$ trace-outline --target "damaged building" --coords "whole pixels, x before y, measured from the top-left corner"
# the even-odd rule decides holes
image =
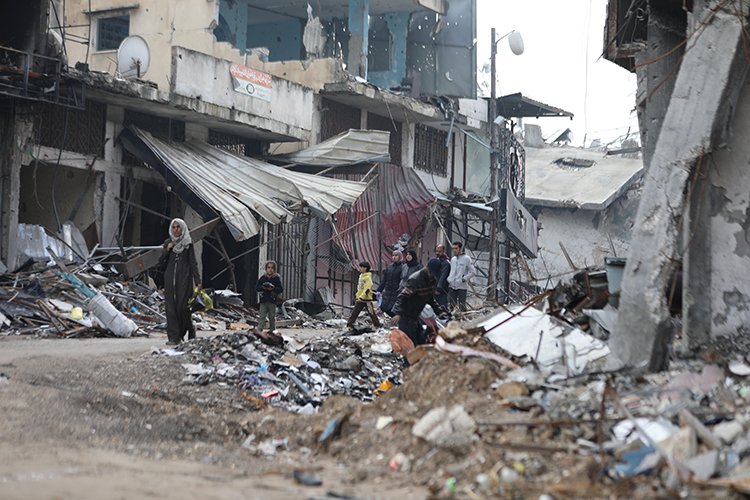
[[[625,258],[629,255],[631,234],[640,197],[644,164],[637,153],[631,155],[591,148],[587,149],[564,146],[556,147],[530,139],[540,134],[528,134],[531,125],[526,125],[527,132],[524,143],[526,154],[526,190],[525,203],[538,222],[539,232],[539,247],[538,258],[528,262],[529,281],[546,290],[580,270],[603,265],[609,258]]]
[[[67,222],[74,230],[79,252],[111,252],[111,261],[126,276],[135,276],[153,264],[154,248],[164,241],[170,218],[183,217],[191,228],[201,228],[198,249],[206,287],[236,289],[250,304],[256,299],[252,286],[265,259],[277,260],[285,280],[285,296],[349,306],[356,277],[354,262],[366,258],[382,269],[397,246],[415,247],[425,263],[436,244],[463,239],[479,270],[475,293],[483,298],[491,279],[487,259],[493,222],[507,228],[505,217],[491,218],[487,195],[490,136],[488,101],[476,96],[476,0],[426,0],[322,2],[311,7],[304,1],[277,2],[273,7],[250,0],[117,2],[113,0],[52,2],[32,2],[34,7],[4,6],[1,18],[19,27],[0,50],[2,126],[2,230],[0,259],[12,270],[33,254],[26,243],[40,227],[59,235]],[[499,125],[501,167],[507,170],[514,201],[523,202],[524,148],[513,137],[509,120]],[[535,241],[535,226],[523,224],[518,232]],[[502,244],[509,250],[525,244],[521,238]]]
[[[605,57],[638,75],[637,107],[643,144],[645,174],[643,192],[634,227],[632,248],[623,281],[619,324],[612,341],[613,352],[626,364],[657,369],[664,366],[672,333],[669,320],[668,292],[681,269],[683,278],[682,311],[684,333],[694,347],[712,338],[746,333],[749,316],[747,268],[748,181],[744,168],[748,155],[744,133],[748,122],[747,77],[747,4],[739,1],[637,2],[610,0],[605,35]]]

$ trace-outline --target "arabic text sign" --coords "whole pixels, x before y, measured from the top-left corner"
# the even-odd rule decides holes
[[[272,75],[255,70],[239,64],[231,64],[230,71],[235,91],[243,94],[269,102],[271,101],[272,81]]]

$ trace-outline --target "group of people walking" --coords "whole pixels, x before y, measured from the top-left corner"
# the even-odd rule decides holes
[[[449,258],[443,245],[436,245],[434,258],[429,259],[426,268],[421,264],[415,250],[393,250],[391,257],[391,264],[383,271],[377,291],[380,295],[379,309],[391,319],[391,323],[406,333],[416,345],[426,343],[419,317],[427,303],[439,314],[450,314],[451,309],[465,311],[467,292],[475,272],[471,259],[464,254],[462,242],[457,241],[452,244],[453,257]],[[191,296],[201,289],[202,282],[191,237],[186,223],[181,219],[173,219],[169,227],[169,238],[164,242],[162,264],[167,322],[168,344],[177,344],[186,337],[195,338],[195,331],[188,302]],[[275,329],[276,308],[283,286],[274,261],[267,261],[264,267],[265,272],[257,281],[256,290],[259,294],[259,330],[263,329],[267,320],[271,332]],[[374,304],[376,296],[370,262],[361,261],[355,303],[346,325],[350,330],[362,311],[366,311],[375,327],[382,326]]]
[[[383,272],[377,290],[380,294],[380,310],[392,318],[391,322],[407,334],[416,345],[426,343],[419,316],[427,303],[439,314],[449,314],[452,307],[465,312],[467,291],[475,271],[471,259],[463,253],[463,244],[457,241],[452,244],[453,257],[449,259],[443,245],[437,245],[434,257],[429,260],[426,268],[420,263],[415,250],[400,251],[395,249],[391,256],[391,263]],[[375,327],[380,327],[380,321],[373,305],[374,289],[370,263],[363,261],[360,265],[360,273],[355,305],[347,322],[347,328],[351,329],[362,311],[366,309]]]

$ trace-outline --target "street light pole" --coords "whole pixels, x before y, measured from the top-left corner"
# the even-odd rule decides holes
[[[488,270],[489,280],[487,295],[487,302],[495,303],[497,299],[497,277],[499,265],[498,260],[498,212],[502,209],[504,215],[505,209],[499,206],[498,186],[508,190],[508,181],[509,175],[506,157],[500,166],[499,157],[501,149],[499,129],[496,120],[498,116],[497,109],[497,90],[496,86],[497,78],[496,58],[497,54],[497,43],[508,36],[511,50],[515,55],[521,55],[524,51],[524,45],[520,33],[514,30],[497,39],[495,27],[491,29],[491,93],[489,109],[490,136],[490,204],[491,208],[490,223],[490,241]],[[503,303],[507,302],[509,282],[509,245],[505,233],[502,233],[504,247],[503,275],[502,282],[504,286],[503,293]],[[500,169],[500,181],[498,183],[498,173]],[[505,154],[504,147],[502,153]]]
[[[489,115],[488,119],[490,126],[490,202],[491,206],[490,219],[490,239],[488,273],[487,301],[494,304],[496,300],[497,257],[498,253],[497,242],[497,203],[498,145],[497,125],[495,122],[497,115],[496,63],[497,45],[495,28],[491,28],[491,73],[490,92]]]

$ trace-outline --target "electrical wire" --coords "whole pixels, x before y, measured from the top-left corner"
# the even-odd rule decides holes
[[[68,56],[65,42],[66,36],[63,22],[61,22],[57,8],[54,1],[50,2],[51,7],[52,5],[53,12],[57,21],[58,26],[58,30],[62,39],[62,48],[67,60]],[[64,10],[64,3],[63,1],[63,12]]]
[[[86,54],[84,63],[85,67],[87,67],[91,44],[91,17],[89,17],[88,30],[88,37],[86,45]],[[90,13],[92,9],[91,6],[91,0],[88,0],[88,10]]]

